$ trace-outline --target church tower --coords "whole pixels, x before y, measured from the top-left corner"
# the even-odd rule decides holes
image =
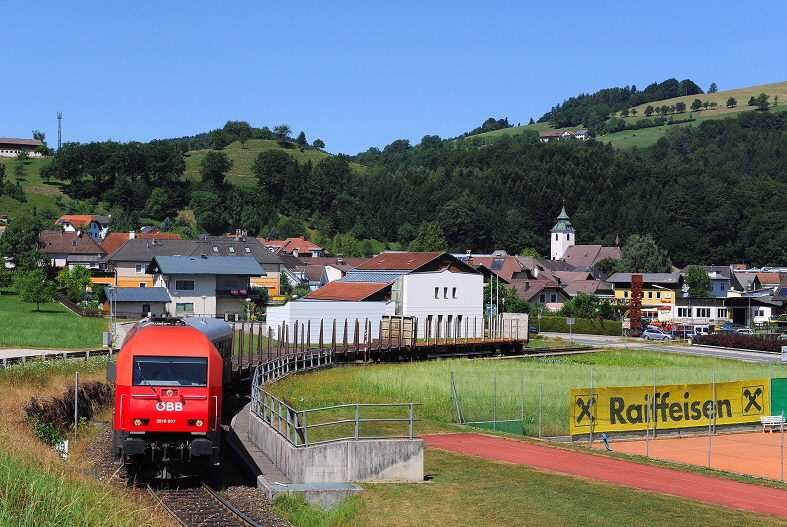
[[[565,252],[568,247],[575,245],[575,232],[570,222],[565,210],[564,203],[561,212],[557,219],[557,224],[550,230],[551,242],[551,260],[557,260],[563,258]]]

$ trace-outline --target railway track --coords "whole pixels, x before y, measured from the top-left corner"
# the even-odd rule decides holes
[[[147,489],[157,502],[181,525],[188,527],[263,527],[244,514],[220,496],[211,488],[204,483],[197,487],[170,489],[155,489],[148,484]]]

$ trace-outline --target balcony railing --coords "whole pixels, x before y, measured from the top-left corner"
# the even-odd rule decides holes
[[[260,291],[257,289],[247,289],[216,289],[216,298],[220,298],[224,299],[229,298],[236,298],[242,300],[249,298],[253,301],[259,300],[260,296]]]

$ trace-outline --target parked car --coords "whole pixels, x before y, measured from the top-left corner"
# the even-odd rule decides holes
[[[725,323],[720,326],[721,329],[726,329],[733,330],[744,329],[745,327],[744,325],[737,323]]]
[[[752,329],[745,328],[741,328],[741,329],[734,330],[736,334],[748,335],[752,335],[752,336],[756,334]]]
[[[642,338],[645,340],[672,340],[673,336],[666,332],[659,329],[655,329],[647,328],[642,334]]]
[[[693,339],[696,334],[694,330],[679,329],[670,331],[674,338],[679,339]]]
[[[538,334],[539,332],[537,328],[535,326],[531,325],[529,327],[529,333],[532,334]]]

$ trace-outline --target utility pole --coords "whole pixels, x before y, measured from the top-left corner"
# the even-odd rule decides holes
[[[61,147],[61,130],[62,112],[57,111],[58,127],[58,151]]]

